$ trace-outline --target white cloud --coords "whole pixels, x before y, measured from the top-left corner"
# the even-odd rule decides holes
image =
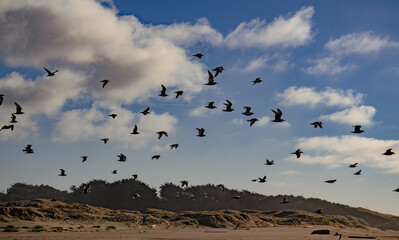
[[[258,122],[256,122],[253,126],[261,127],[267,125],[269,122],[270,124],[271,119],[269,118],[271,117],[265,116],[261,118],[260,118]]]
[[[255,19],[247,23],[248,22],[241,23],[234,31],[227,35],[225,40],[227,45],[232,48],[243,47],[261,47],[265,48],[274,47],[297,47],[309,43],[313,36],[312,31],[311,19],[314,13],[313,7],[303,7],[294,14],[286,17],[281,16],[273,20],[273,22],[266,24],[265,20]]]
[[[334,113],[333,114],[320,116],[320,119],[325,120],[327,120],[340,123],[356,125],[359,124],[368,126],[373,125],[373,118],[376,112],[375,108],[371,106],[356,106]]]
[[[304,105],[309,107],[314,108],[318,106],[339,107],[348,107],[359,104],[363,101],[364,94],[360,93],[355,93],[350,89],[345,91],[340,89],[326,88],[325,90],[317,92],[314,87],[301,87],[293,86],[288,88],[282,93],[276,93],[277,98],[281,100],[279,104],[287,106]]]
[[[233,124],[234,124],[238,125],[243,126],[245,123],[243,119],[238,119],[236,118],[231,121]]]
[[[287,175],[297,175],[299,172],[295,170],[288,170],[283,172],[280,174]]]
[[[289,66],[289,59],[286,57],[279,56],[278,54],[272,55],[265,54],[255,59],[252,59],[243,69],[244,72],[249,72],[267,68],[277,72],[281,72],[286,70]]]
[[[332,167],[338,167],[347,166],[352,163],[358,162],[360,167],[364,165],[371,167],[377,167],[385,170],[390,173],[399,173],[399,162],[392,156],[385,156],[381,155],[387,148],[399,149],[399,140],[382,140],[357,136],[347,135],[339,137],[323,137],[299,138],[296,147],[301,149],[304,152],[298,160],[295,156],[288,157],[289,160],[296,161],[306,164],[323,164]]]
[[[351,71],[355,69],[357,65],[350,63],[343,65],[340,60],[341,59],[334,56],[327,56],[329,57],[325,57],[312,60],[309,60],[313,65],[306,68],[302,68],[303,71],[311,75],[334,75],[342,73],[346,71]]]

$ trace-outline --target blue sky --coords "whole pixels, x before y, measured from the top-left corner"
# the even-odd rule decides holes
[[[0,6],[0,93],[5,95],[0,110],[0,123],[8,126],[17,101],[26,113],[18,116],[14,131],[4,130],[0,131],[0,190],[5,191],[12,183],[48,184],[62,190],[93,179],[103,179],[111,182],[138,174],[141,180],[156,188],[165,182],[188,180],[190,184],[222,183],[229,188],[249,190],[268,195],[285,194],[302,195],[398,215],[397,203],[399,195],[391,190],[399,187],[399,162],[396,155],[386,157],[380,154],[390,147],[399,152],[397,96],[399,69],[399,33],[397,29],[399,3],[394,1],[258,1],[169,1],[1,1]],[[221,65],[226,69],[215,78],[216,86],[205,86],[208,76],[207,71]],[[244,106],[251,106],[255,117],[260,120],[251,127],[242,113]],[[283,112],[284,123],[273,123],[272,109],[279,107]],[[229,113],[222,111],[226,98],[231,101],[235,110]],[[366,132],[358,135],[350,133],[358,123]],[[31,143],[35,154],[24,154],[21,149]],[[43,67],[60,71],[51,77],[46,77]],[[263,184],[250,181],[265,174],[268,182]],[[163,98],[158,96],[162,83],[170,96]],[[323,129],[313,129],[310,122],[323,121]],[[157,140],[156,131],[167,130],[168,136]],[[127,154],[127,161],[123,163],[116,161],[119,153]],[[305,153],[298,159],[290,153],[299,148]],[[198,138],[196,128],[205,128],[206,137]],[[211,110],[202,107],[212,100],[218,108]],[[175,100],[173,91],[184,90],[183,96]],[[149,106],[152,114],[145,116],[139,113]],[[136,123],[140,135],[129,135]],[[60,167],[66,170],[67,177],[58,177]],[[264,81],[254,86],[251,82],[258,76]],[[264,165],[266,159],[274,159],[275,166]],[[190,55],[198,52],[205,54],[201,60]],[[101,89],[102,79],[109,79],[110,83]],[[99,141],[103,137],[111,138],[107,145]],[[179,143],[179,149],[169,149],[171,143]],[[323,183],[329,179],[338,179],[333,185]],[[88,155],[88,162],[80,163],[82,155]],[[348,168],[348,164],[359,162],[356,169]],[[150,160],[155,153],[161,155],[160,160]],[[114,119],[107,117],[111,112],[119,115]],[[113,169],[119,170],[117,175],[110,174]],[[363,175],[353,175],[360,168]]]

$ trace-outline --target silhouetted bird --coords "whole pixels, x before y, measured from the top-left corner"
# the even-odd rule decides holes
[[[218,84],[214,81],[214,77],[210,71],[208,69],[208,82],[205,84],[203,85],[215,85]]]
[[[217,108],[216,107],[215,105],[214,107],[214,102],[209,102],[208,105],[204,106],[205,107],[211,109]]]
[[[261,83],[263,81],[259,78],[256,78],[253,82],[252,80],[253,84],[254,85],[258,83]]]
[[[290,202],[288,200],[284,195],[283,200],[281,203],[282,204],[286,204]]]
[[[167,137],[168,137],[168,135],[166,131],[161,131],[157,132],[158,135],[158,139],[160,139],[163,135]]]
[[[277,107],[277,111],[273,110],[272,111],[275,115],[275,119],[271,121],[274,122],[281,122],[285,121],[285,120],[281,118],[282,114],[282,111],[278,108]]]
[[[64,169],[60,169],[60,173],[59,176],[67,176]]]
[[[83,189],[82,193],[85,194],[92,192],[91,191],[91,184],[87,184],[89,185],[83,185]]]
[[[221,74],[224,69],[223,66],[218,66],[220,67],[217,67],[211,70],[215,71],[215,77],[217,77],[217,76],[220,72]]]
[[[47,76],[54,76],[55,74],[56,72],[57,74],[58,70],[53,71],[53,72],[44,67],[44,68],[47,73],[46,77]]]
[[[254,182],[258,181],[258,179],[253,179],[250,181]]]
[[[297,158],[301,158],[300,157],[303,152],[299,149],[298,149],[294,152],[290,154],[295,154]]]
[[[171,149],[177,149],[179,145],[180,144],[173,144],[169,145]]]
[[[399,188],[398,188],[392,191],[399,192]]]
[[[235,110],[233,109],[232,108],[232,102],[230,102],[230,101],[226,99],[226,103],[222,103],[226,106],[226,109],[222,110],[226,112],[231,112]]]
[[[116,156],[119,158],[117,161],[124,162],[126,161],[127,157],[127,156],[123,154],[120,154]]]
[[[382,152],[382,155],[386,155],[389,156],[394,154],[396,153],[392,152],[392,148],[389,148],[391,149],[387,149],[383,154]]]
[[[198,132],[198,135],[196,136],[203,137],[207,135],[204,134],[205,130],[204,128],[196,128]]]
[[[356,126],[352,126],[354,127],[354,131],[350,132],[353,133],[359,134],[364,132],[366,131],[360,129],[361,127],[361,125],[354,125]]]
[[[340,240],[342,238],[342,234],[338,232],[337,232],[332,236],[338,236],[338,240]]]
[[[151,158],[151,160],[155,160],[154,159],[158,160],[161,156],[162,155],[153,155]]]
[[[265,176],[262,178],[258,177],[258,179],[260,183],[264,183],[268,181],[266,181],[266,176]]]
[[[82,160],[82,162],[88,161],[87,160],[87,156],[81,156]]]
[[[0,132],[1,130],[10,129],[12,132],[14,129],[14,125],[12,124],[10,125],[5,125],[1,127]]]
[[[132,176],[134,181],[135,180],[139,177],[138,176],[137,174],[133,174]]]
[[[237,196],[232,196],[231,199],[236,199],[237,200],[241,198],[240,195],[235,195]]]
[[[160,92],[159,96],[164,97],[168,96],[166,93],[166,87],[163,85],[161,85],[162,89]]]
[[[104,88],[110,81],[107,79],[105,79],[99,82],[102,82],[102,88]]]
[[[176,95],[176,99],[180,96],[182,96],[183,92],[184,91],[178,90],[180,91],[175,91]]]
[[[361,170],[360,170],[356,172],[355,171],[354,175],[361,175]]]
[[[113,170],[112,173],[113,174],[117,174],[117,170]]]
[[[140,198],[142,196],[140,194],[136,193],[134,194],[132,194],[131,198],[134,199]]]
[[[114,114],[107,115],[113,118],[115,118],[119,115],[112,113]]]
[[[135,125],[132,132],[130,133],[134,135],[135,135],[139,134],[137,125]]]
[[[18,103],[14,102],[14,103],[16,107],[16,112],[13,114],[20,115],[25,113],[23,111],[22,113],[22,108]]]
[[[338,180],[334,179],[331,179],[333,180],[328,180],[324,181],[326,183],[330,183],[331,184],[336,182]]]
[[[34,149],[33,151],[32,146],[33,145],[29,144],[22,150],[23,152],[24,150],[25,154],[30,154],[34,153]]]
[[[320,127],[318,128],[322,128],[323,123],[321,121],[317,121],[310,124],[314,126],[314,128]]]
[[[222,189],[223,192],[225,189],[225,188],[224,184],[219,184],[215,187],[220,188]]]
[[[105,145],[109,140],[109,138],[101,138],[103,139],[99,139],[104,142]]]
[[[203,55],[202,53],[197,53],[191,56],[194,56],[200,59],[204,56]]]
[[[253,118],[246,121],[250,122],[250,128],[255,122],[260,121],[256,118]]]
[[[2,105],[4,98],[5,95],[4,94],[0,94],[0,105]]]
[[[188,187],[188,181],[186,180],[182,180],[181,182],[180,180],[181,186],[182,187]]]
[[[355,163],[353,164],[349,164],[349,166],[348,167],[352,168],[356,168],[358,164],[359,163]]]
[[[266,159],[266,161],[265,165],[274,165],[274,160],[270,160]]]
[[[251,112],[251,107],[246,106],[243,108],[247,110],[246,111],[242,113],[242,114],[246,116],[250,116],[254,114],[255,113]]]
[[[322,212],[323,214],[322,209],[317,209],[315,212],[315,213],[320,214],[322,214]]]
[[[150,107],[148,107],[143,111],[139,113],[142,113],[144,115],[150,114],[149,109],[150,111]]]
[[[16,121],[16,116],[13,114],[12,114],[10,123],[16,123],[19,121]]]

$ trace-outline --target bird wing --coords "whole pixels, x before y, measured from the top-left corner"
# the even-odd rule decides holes
[[[52,74],[51,71],[44,67],[44,69],[48,74]]]
[[[16,107],[17,112],[21,111],[22,109],[22,108],[18,103],[14,102],[14,103]]]

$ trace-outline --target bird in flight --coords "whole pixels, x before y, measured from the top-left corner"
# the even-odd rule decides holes
[[[365,132],[364,130],[361,130],[361,125],[354,125],[356,126],[352,126],[354,127],[354,131],[350,132],[352,133],[359,134]]]
[[[107,79],[105,79],[99,82],[102,82],[102,88],[104,88],[110,81]]]
[[[247,106],[244,107],[245,111],[246,112],[241,113],[246,116],[250,116],[254,114],[255,113],[251,112],[251,107]]]
[[[4,94],[0,94],[0,105],[2,105],[4,98],[5,95]]]
[[[270,160],[266,159],[266,161],[265,165],[274,165],[274,160]]]
[[[225,189],[225,188],[224,184],[220,184],[216,185],[217,188],[221,188],[223,192]]]
[[[327,180],[323,182],[331,184],[336,182],[338,180],[335,179],[331,179],[333,180]]]
[[[299,149],[298,149],[294,152],[290,154],[295,154],[297,158],[301,158],[300,157],[303,152]]]
[[[11,129],[12,132],[14,129],[14,125],[12,124],[10,125],[5,125],[1,127],[0,131],[7,129]]]
[[[278,108],[277,107],[277,111],[276,111],[272,109],[272,111],[275,115],[274,121],[273,119],[272,122],[281,122],[285,121],[285,120],[281,118],[282,114],[282,111]]]
[[[263,183],[268,182],[266,180],[266,176],[265,176],[262,178],[258,177],[259,183]]]
[[[47,76],[54,76],[56,72],[57,74],[58,70],[53,71],[53,72],[49,70],[45,67],[44,68],[47,73],[46,77]]]
[[[139,134],[137,125],[135,125],[132,132],[130,133],[134,135],[135,135]]]
[[[214,107],[214,102],[209,102],[208,105],[204,106],[205,107],[209,109],[213,109],[217,107],[215,105]]]
[[[239,200],[240,199],[240,195],[235,195],[237,196],[232,196],[231,199],[234,199]]]
[[[67,176],[64,169],[60,169],[60,173],[59,176]]]
[[[288,200],[284,195],[283,200],[281,203],[282,204],[286,204],[290,202]]]
[[[151,158],[151,160],[155,160],[153,159],[160,160],[158,159],[162,156],[158,155],[153,155]]]
[[[246,121],[250,122],[250,128],[255,122],[260,121],[256,118],[253,118]]]
[[[107,115],[111,117],[113,118],[113,119],[117,117],[118,115],[114,113],[112,114]]]
[[[398,188],[392,191],[399,192],[399,188]]]
[[[158,140],[161,139],[161,138],[163,135],[167,137],[168,137],[168,135],[166,131],[159,131],[158,133],[157,131],[158,139]]]
[[[220,72],[221,74],[224,69],[223,66],[218,66],[220,67],[217,67],[211,70],[215,71],[215,77],[217,77],[217,76]]]
[[[149,109],[150,111],[150,107],[148,107],[143,111],[139,113],[142,113],[144,115],[150,114]]]
[[[33,145],[29,144],[22,150],[23,152],[24,150],[25,154],[30,154],[34,153],[34,149],[33,151],[32,146]]]
[[[117,170],[113,170],[112,173],[113,174],[117,174]]]
[[[132,194],[131,198],[134,199],[140,198],[141,196],[141,195],[137,193],[133,193],[135,194]]]
[[[125,162],[127,158],[127,156],[123,154],[120,154],[116,156],[119,158],[118,161],[123,162]]]
[[[18,103],[14,102],[14,103],[16,107],[16,112],[13,114],[18,115],[24,114],[24,112],[22,112],[22,108]]]
[[[87,184],[83,185],[83,188],[82,193],[85,194],[92,192],[91,191],[91,184],[85,185]]]
[[[181,182],[180,180],[181,186],[182,187],[188,187],[188,181],[186,180],[182,180]]]
[[[396,153],[392,152],[392,148],[389,149],[388,149],[383,153],[381,154],[384,155],[389,156],[394,154]]]
[[[194,56],[200,59],[204,56],[203,55],[202,53],[197,53],[191,56]]]
[[[88,156],[81,156],[82,162],[85,162],[86,161]]]
[[[258,83],[261,83],[262,82],[261,78],[257,78],[251,82],[253,82],[253,86],[254,85]]]
[[[184,91],[178,90],[180,91],[175,91],[176,95],[176,99],[180,96],[182,96],[183,92]]]
[[[356,172],[355,171],[354,175],[361,175],[361,170],[360,170]]]
[[[358,164],[359,163],[355,163],[353,164],[349,164],[349,166],[348,167],[352,168],[356,168]]]
[[[214,81],[214,77],[210,71],[208,69],[208,82],[203,85],[211,85],[209,86],[213,85],[215,85],[218,83]]]
[[[161,84],[162,90],[160,92],[159,96],[164,97],[168,96],[166,93],[166,87],[165,86]]]
[[[19,121],[16,121],[16,116],[13,114],[12,114],[10,123],[16,123]]]
[[[176,148],[180,145],[176,143],[177,144],[173,144],[169,145],[171,149],[178,149]]]
[[[205,130],[204,128],[196,128],[198,132],[198,135],[196,136],[201,137],[207,136],[204,134]]]
[[[235,110],[233,109],[232,108],[232,102],[230,102],[230,101],[226,99],[226,103],[222,103],[226,106],[226,109],[222,110],[226,112],[231,112]]]
[[[310,124],[314,126],[314,128],[320,127],[318,128],[324,128],[322,127],[323,123],[321,121],[317,121]]]
[[[99,139],[104,142],[105,145],[109,140],[109,138],[101,138],[103,139]]]
[[[135,180],[139,177],[138,176],[137,174],[133,174],[132,176],[134,181]]]

